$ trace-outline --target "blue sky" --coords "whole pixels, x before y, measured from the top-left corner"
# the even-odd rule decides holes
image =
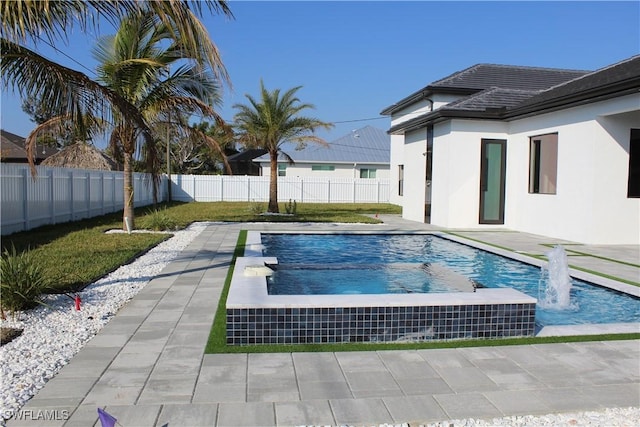
[[[267,88],[285,90],[295,86],[302,86],[298,93],[302,101],[314,104],[316,109],[307,113],[328,122],[339,122],[331,132],[321,131],[319,135],[330,141],[367,124],[387,130],[390,118],[379,116],[381,110],[431,82],[478,63],[489,63],[589,70],[595,70],[640,53],[640,1],[616,2],[510,2],[354,1],[282,1],[230,1],[235,20],[207,15],[203,20],[218,47],[231,78],[232,90],[226,89],[219,112],[227,121],[233,118],[233,104],[246,102],[245,94],[258,95],[259,81],[263,79]],[[56,46],[74,61],[43,45],[40,51],[50,58],[91,75],[87,69],[96,69],[90,51],[96,36],[83,34],[75,27],[69,34],[69,43],[60,42]],[[1,127],[6,130],[26,137],[34,125],[21,110],[19,97],[2,90]],[[112,29],[105,25],[100,27],[100,34],[113,33]]]

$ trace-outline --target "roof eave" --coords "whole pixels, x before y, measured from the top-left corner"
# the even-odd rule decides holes
[[[422,100],[426,99],[435,94],[472,94],[479,91],[479,89],[464,88],[429,86],[426,87],[406,97],[381,111],[380,115],[390,115]]]
[[[565,96],[543,101],[537,103],[514,108],[507,111],[503,116],[504,119],[518,119],[528,117],[545,112],[550,112],[572,107],[609,99],[635,93],[640,92],[640,76],[620,82],[617,82],[612,84]]]
[[[396,135],[401,134],[441,122],[450,119],[477,119],[498,120],[502,119],[505,109],[488,109],[484,111],[458,110],[449,110],[441,108],[433,112],[404,122],[392,127],[388,131],[389,134]]]

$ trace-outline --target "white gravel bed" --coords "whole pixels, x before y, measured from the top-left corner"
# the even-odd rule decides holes
[[[110,274],[88,286],[78,294],[81,300],[80,311],[76,311],[74,299],[66,295],[49,295],[44,299],[45,305],[26,312],[17,313],[14,320],[9,314],[6,321],[1,322],[1,326],[24,329],[21,335],[0,348],[0,424],[7,420],[44,386],[82,347],[91,338],[106,324],[124,304],[132,298],[197,236],[205,229],[208,223],[194,223],[186,229],[175,232],[173,237],[161,243],[131,263],[123,266]]]

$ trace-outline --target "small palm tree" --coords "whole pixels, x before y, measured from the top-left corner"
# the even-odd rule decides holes
[[[143,117],[152,137],[144,138],[144,130],[132,123],[117,110],[113,111],[114,125],[110,140],[111,150],[123,153],[124,161],[124,208],[123,229],[134,227],[134,215],[132,177],[134,156],[141,145],[148,171],[156,176],[161,158],[158,148],[162,138],[171,127],[171,133],[192,136],[197,130],[189,126],[183,118],[194,114],[217,117],[212,107],[220,102],[220,92],[215,77],[200,67],[195,58],[189,56],[175,28],[165,25],[152,10],[141,13],[133,13],[121,21],[119,29],[115,35],[101,38],[94,50],[94,56],[99,62],[97,73],[99,82],[131,103]],[[216,145],[212,138],[203,138],[209,143]]]
[[[261,100],[257,100],[249,95],[245,95],[249,101],[249,105],[239,104],[233,105],[238,111],[234,117],[235,124],[238,129],[240,142],[247,148],[260,148],[268,151],[270,158],[270,179],[268,213],[279,213],[277,190],[278,169],[277,164],[280,153],[292,164],[292,159],[288,154],[281,151],[282,144],[286,142],[296,143],[301,148],[308,142],[317,143],[327,145],[326,141],[313,134],[317,128],[331,129],[334,125],[315,118],[301,116],[297,115],[304,110],[314,108],[313,104],[303,103],[295,96],[301,86],[290,89],[281,95],[279,88],[269,92],[261,80],[260,85]]]

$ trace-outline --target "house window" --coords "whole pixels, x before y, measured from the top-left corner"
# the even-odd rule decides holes
[[[286,176],[286,171],[287,165],[285,164],[278,164],[278,176],[282,176],[282,177]]]
[[[333,165],[312,165],[312,171],[333,171],[335,170],[335,166]]]
[[[360,169],[360,178],[376,178],[376,169]]]
[[[399,165],[398,168],[398,194],[399,196],[403,196],[404,173],[404,165]]]
[[[556,194],[557,168],[558,133],[530,137],[529,189],[529,193],[546,194]]]
[[[630,145],[629,150],[629,164],[628,187],[628,198],[640,198],[640,129],[631,129]]]

